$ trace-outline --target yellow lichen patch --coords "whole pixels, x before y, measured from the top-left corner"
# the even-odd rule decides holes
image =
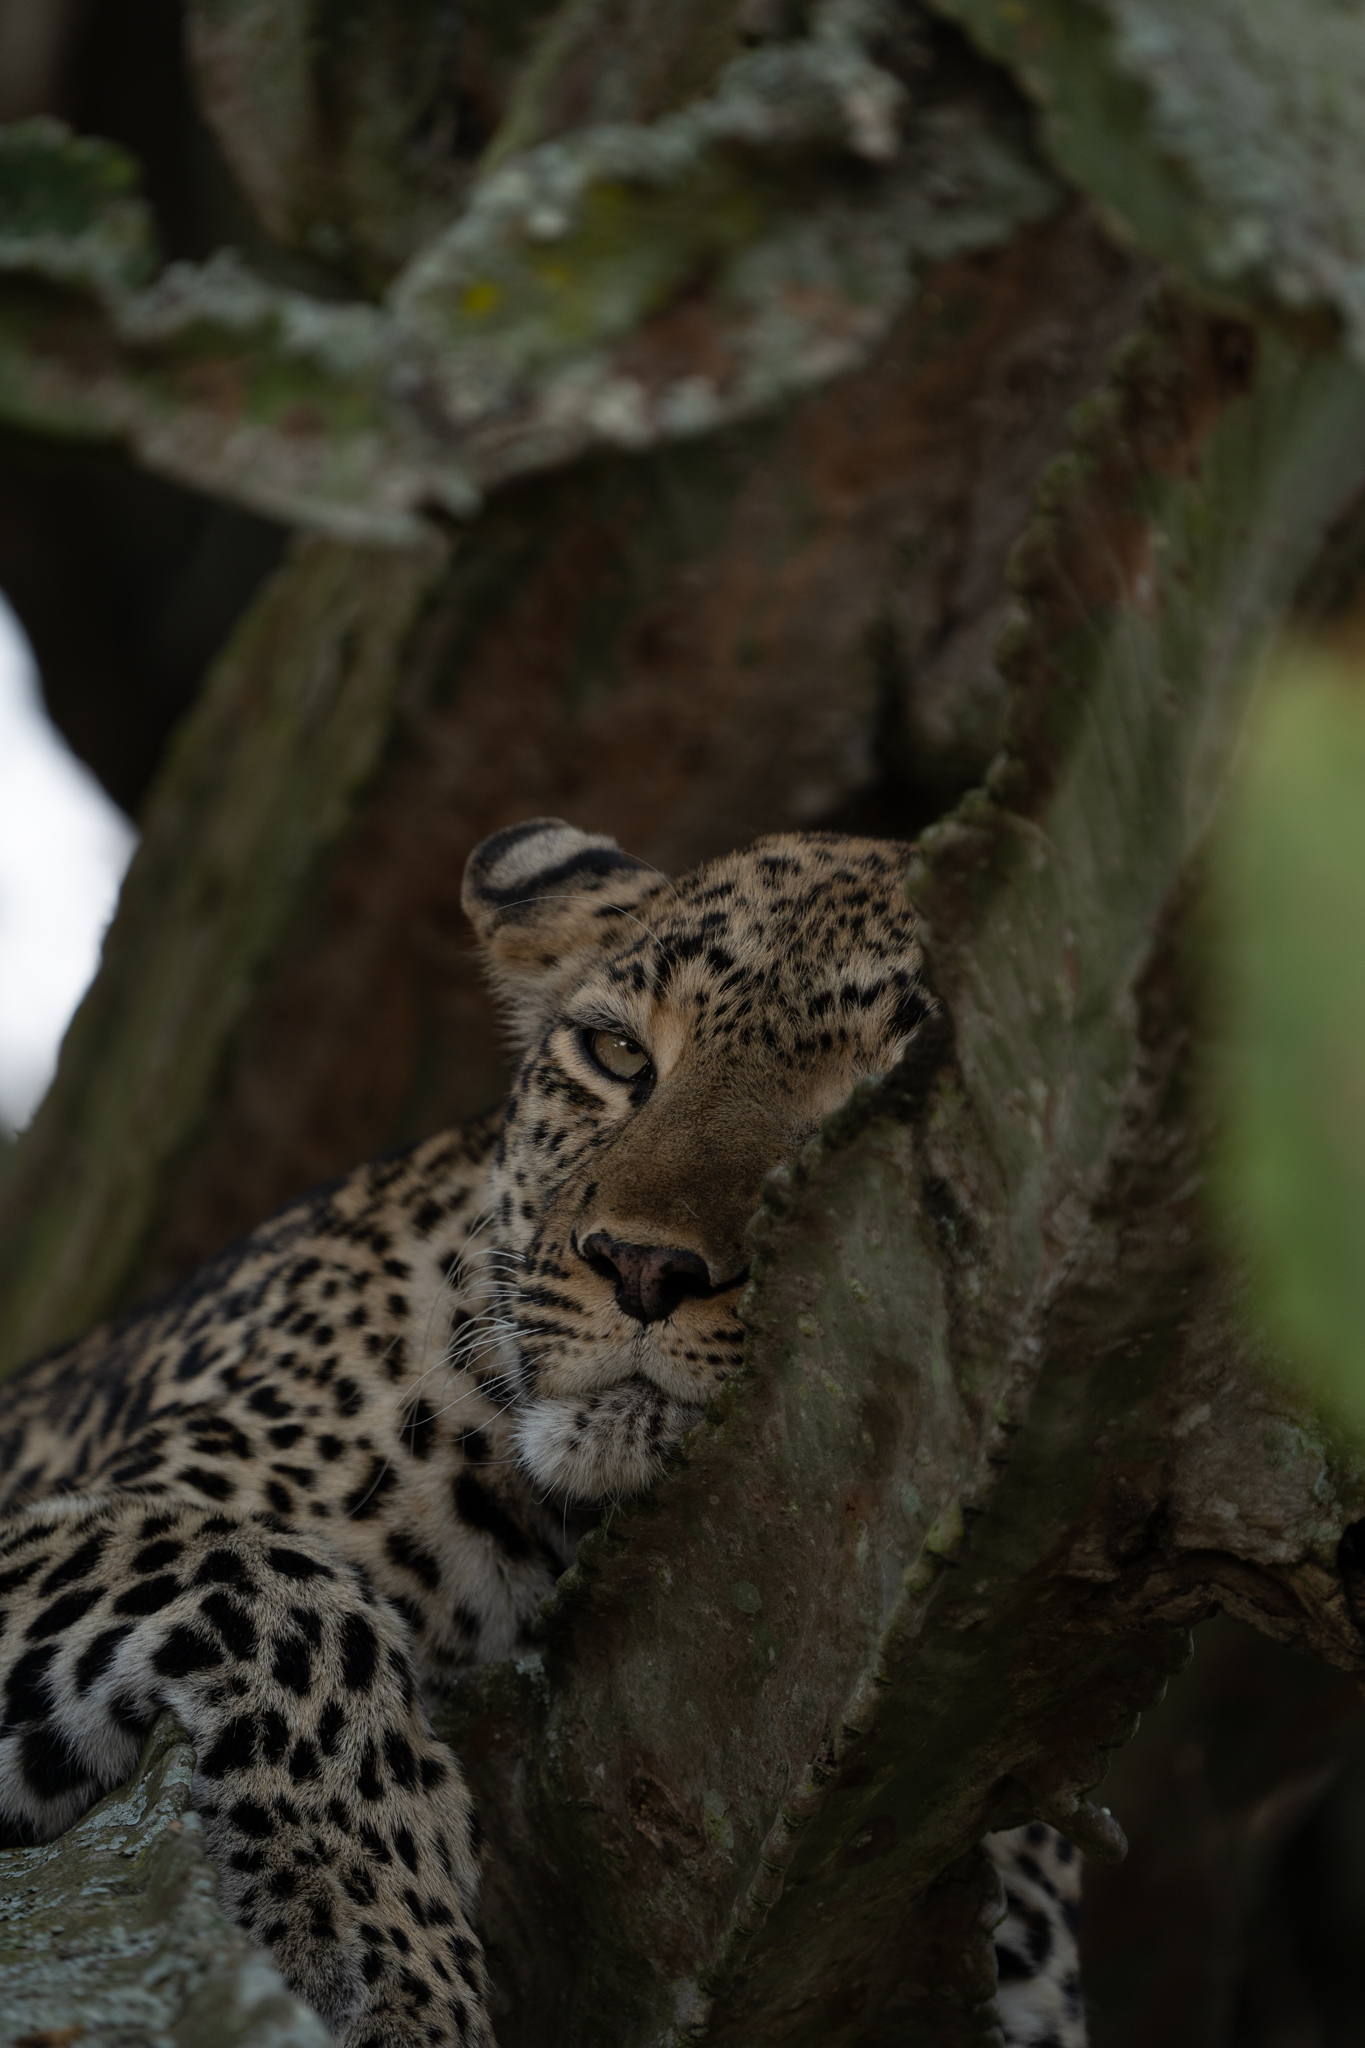
[[[501,287],[493,280],[479,280],[467,286],[461,296],[460,305],[462,312],[474,318],[481,318],[495,311],[503,296]]]

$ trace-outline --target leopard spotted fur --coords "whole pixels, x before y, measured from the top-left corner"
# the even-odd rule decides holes
[[[747,1228],[766,1172],[793,1153],[860,1080],[893,1066],[930,1008],[903,879],[909,848],[827,834],[781,836],[670,882],[603,839],[540,819],[486,841],[469,862],[464,895],[523,1059],[501,1112],[361,1169],[297,1202],[162,1301],[33,1364],[5,1389],[0,1407],[0,1827],[11,1844],[51,1838],[127,1775],[158,1712],[173,1709],[198,1752],[194,1795],[226,1905],[351,2048],[490,2043],[483,1957],[474,1931],[478,1828],[457,1762],[430,1734],[427,1709],[461,1664],[514,1655],[571,1553],[570,1510],[640,1491],[741,1359]],[[1076,2047],[1085,2037],[1074,1973],[1074,1856],[1048,1832],[996,1840],[1009,1905],[999,1953],[1009,2038]]]

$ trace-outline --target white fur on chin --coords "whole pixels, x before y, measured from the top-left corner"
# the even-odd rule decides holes
[[[644,1491],[656,1478],[665,1456],[703,1416],[703,1406],[683,1403],[661,1394],[659,1390],[636,1378],[589,1397],[537,1399],[518,1418],[515,1444],[520,1464],[538,1484],[571,1501],[585,1504],[619,1499]]]

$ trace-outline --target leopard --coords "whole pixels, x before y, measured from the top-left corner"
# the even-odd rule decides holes
[[[749,1231],[768,1173],[793,1158],[859,1085],[891,1072],[937,1014],[905,885],[912,845],[824,831],[775,834],[672,880],[604,835],[539,818],[497,831],[470,855],[461,890],[518,1063],[501,1108],[373,1161],[297,1199],[158,1300],[32,1361],[0,1393],[0,1844],[50,1841],[129,1776],[158,1716],[174,1714],[196,1754],[192,1796],[223,1907],[348,2048],[492,2048],[488,1974],[476,1924],[481,1828],[460,1762],[433,1733],[432,1712],[463,1669],[525,1655],[582,1527],[605,1507],[648,1489],[743,1361]],[[1038,1821],[987,1841],[1003,1887],[997,1945],[1002,2023],[1009,2042],[1083,2048],[1086,2027],[1076,1968],[1080,1855]]]

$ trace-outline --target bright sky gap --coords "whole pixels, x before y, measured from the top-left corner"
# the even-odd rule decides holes
[[[53,726],[44,707],[31,650],[10,606],[0,596],[0,1124],[15,1130],[27,1122],[49,1083],[65,1029],[98,964],[100,947],[137,836],[132,826]]]

